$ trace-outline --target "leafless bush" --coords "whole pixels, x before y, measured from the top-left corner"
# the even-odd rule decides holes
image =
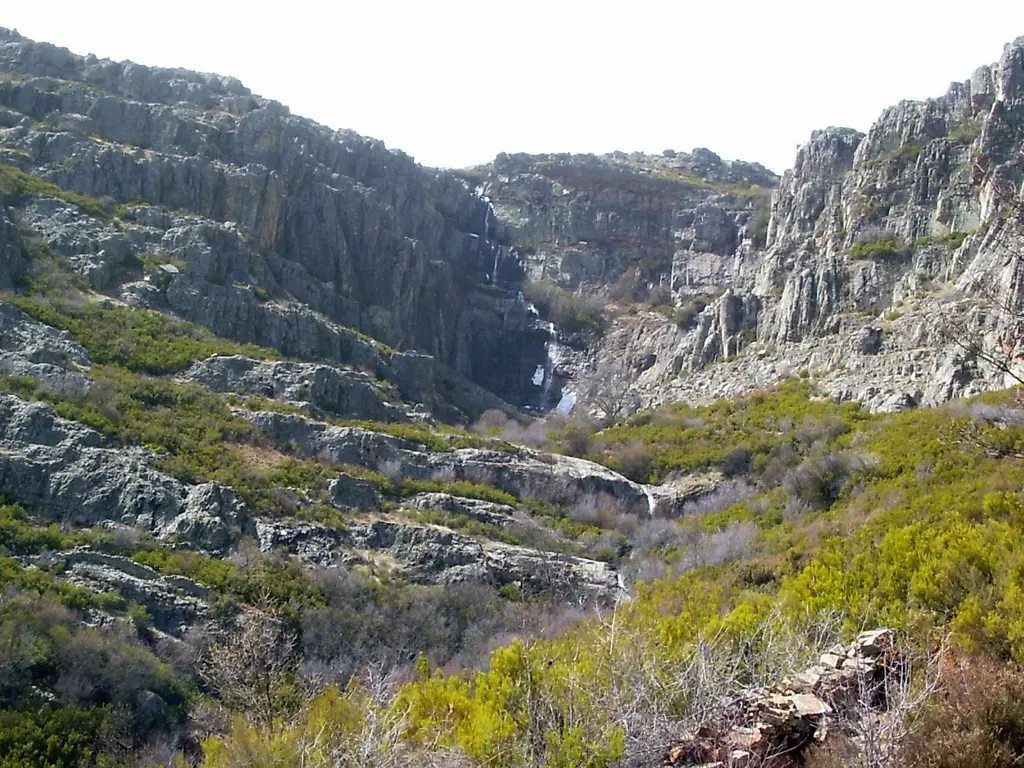
[[[609,465],[628,478],[641,483],[650,482],[655,465],[655,459],[649,448],[643,442],[635,441],[615,448],[608,460]]]
[[[760,471],[759,482],[762,488],[767,489],[775,488],[780,485],[791,468],[800,462],[800,456],[787,441],[772,449]]]
[[[906,765],[919,767],[1002,765],[1009,763],[989,762],[918,760],[929,749],[914,736],[921,726],[921,714],[943,688],[943,665],[948,656],[948,641],[943,641],[936,650],[922,652],[904,649],[902,653],[890,655],[883,660],[883,674],[874,676],[859,676],[854,691],[841,693],[846,699],[836,708],[838,715],[837,727],[825,746],[811,752],[807,765],[814,768],[895,768]],[[915,749],[907,750],[910,744],[916,744]]]
[[[671,292],[667,286],[660,284],[653,286],[650,290],[647,297],[647,302],[653,307],[662,306],[671,304],[672,300]]]
[[[701,496],[696,499],[685,502],[681,510],[681,516],[714,514],[740,503],[757,494],[758,490],[752,485],[744,480],[729,480],[717,486],[710,492]]]
[[[670,520],[654,518],[643,522],[634,532],[630,541],[635,557],[641,558],[645,556],[659,554],[676,549],[684,544],[684,534],[678,523]]]
[[[828,416],[820,420],[813,417],[807,417],[796,431],[796,438],[806,446],[812,446],[821,442],[827,443],[846,433],[849,429],[843,421],[833,416]]]
[[[262,611],[249,611],[239,616],[233,627],[223,631],[213,640],[199,667],[200,676],[226,707],[242,713],[262,727],[270,729],[276,717],[285,712],[293,710],[297,702],[294,697],[298,692],[295,687],[298,664],[295,635],[287,630],[278,619]]]
[[[623,502],[608,493],[601,493],[596,496],[585,496],[569,507],[567,511],[568,517],[576,522],[595,526],[606,529],[629,533],[635,530],[639,524],[639,518],[635,515],[624,511]]]
[[[595,430],[593,426],[583,421],[574,420],[567,423],[561,433],[560,441],[566,454],[577,457],[587,456],[593,450],[595,443]]]
[[[650,584],[659,579],[665,578],[670,566],[662,559],[653,555],[647,555],[642,557],[634,557],[621,567],[621,571],[624,581],[631,587],[641,582]]]
[[[1011,427],[1017,427],[1024,426],[1024,408],[1013,407],[1006,405],[994,405],[978,402],[963,405],[956,409],[966,415],[983,422]]]
[[[601,678],[602,688],[593,694],[624,730],[625,754],[620,764],[626,766],[652,766],[664,754],[669,743],[685,731],[695,731],[702,725],[721,725],[722,717],[728,717],[729,705],[742,690],[773,684],[806,665],[836,640],[835,629],[838,624],[829,617],[799,626],[785,623],[779,616],[768,616],[749,634],[738,639],[721,634],[699,641],[688,654],[666,657],[656,640],[646,633],[621,623],[617,610],[602,616],[608,669]]]
[[[701,534],[693,541],[678,562],[678,569],[682,571],[717,565],[733,560],[748,553],[751,544],[757,535],[757,527],[750,523],[737,523],[721,531]]]
[[[498,409],[490,409],[485,411],[475,423],[470,427],[470,431],[482,434],[500,434],[505,428],[509,420],[506,414],[502,411]]]

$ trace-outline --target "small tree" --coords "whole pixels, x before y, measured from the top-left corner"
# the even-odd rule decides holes
[[[260,602],[260,609],[245,612],[235,619],[234,627],[215,638],[201,660],[199,672],[202,679],[227,707],[244,715],[262,728],[273,729],[276,718],[297,708],[304,700],[297,676],[298,662],[295,634],[285,627],[265,595]]]

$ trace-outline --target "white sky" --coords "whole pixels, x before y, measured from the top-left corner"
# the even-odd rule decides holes
[[[287,104],[295,112],[335,128],[349,128],[380,139],[430,165],[462,167],[487,162],[499,152],[591,152],[710,148],[725,157],[758,161],[779,172],[790,166],[796,147],[816,128],[843,124],[866,130],[884,107],[900,100],[942,95],[952,80],[966,80],[977,66],[997,60],[1005,43],[1024,33],[1024,1],[988,0],[981,7],[965,0],[863,0],[857,3],[794,0],[578,2],[574,0],[449,0],[334,2],[121,1],[11,0],[0,11],[0,25],[18,29],[24,36],[104,57],[235,75],[255,92]]]

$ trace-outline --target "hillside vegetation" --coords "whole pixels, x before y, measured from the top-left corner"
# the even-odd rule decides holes
[[[613,498],[595,508],[532,507],[535,516],[572,528],[592,550],[602,548],[638,581],[633,599],[596,613],[552,615],[542,596],[525,599],[506,589],[495,602],[484,587],[422,587],[369,576],[319,573],[289,558],[252,551],[223,560],[135,534],[99,529],[68,529],[14,503],[0,508],[3,668],[0,743],[19,744],[9,765],[132,765],[141,750],[199,760],[205,765],[374,765],[425,764],[612,766],[652,754],[706,714],[709,698],[778,679],[818,649],[817,639],[849,636],[865,626],[893,626],[907,646],[927,646],[936,631],[950,634],[960,651],[1012,664],[1024,658],[1024,504],[1021,499],[1023,428],[1013,426],[1011,392],[937,409],[881,417],[816,396],[811,378],[798,378],[748,398],[697,408],[678,405],[643,413],[601,432],[573,422],[550,435],[550,446],[594,459],[645,480],[680,478],[692,473],[720,473],[723,481],[670,516],[643,520],[617,510]],[[27,378],[2,378],[2,391],[48,403],[62,416],[91,426],[118,443],[156,449],[157,467],[189,483],[215,479],[232,487],[257,510],[284,518],[313,514],[328,525],[345,525],[336,510],[292,506],[274,490],[285,486],[321,495],[337,467],[287,455],[271,467],[251,465],[251,449],[271,449],[223,396],[166,377],[193,356],[232,350],[229,344],[130,310],[88,310],[89,324],[19,299],[34,315],[67,329],[95,358],[88,397],[56,393]],[[225,635],[171,654],[142,607],[115,594],[93,592],[61,579],[60,553],[77,547],[126,556],[163,574],[187,576],[217,594]],[[230,674],[216,667],[252,631],[279,663],[256,657]],[[157,367],[148,351],[170,331],[190,346],[178,363],[168,354]],[[499,490],[462,484],[454,492],[514,505],[520,501]],[[391,495],[446,488],[443,484],[396,484],[380,475],[378,486]],[[483,658],[481,639],[498,628],[520,633]],[[139,704],[145,692],[156,693],[165,708],[156,718]],[[94,628],[80,622],[97,610],[116,619]],[[39,708],[39,690],[54,691],[51,703]],[[125,341],[108,353],[107,332]],[[230,616],[252,616],[253,630]],[[111,729],[123,735],[112,747]]]

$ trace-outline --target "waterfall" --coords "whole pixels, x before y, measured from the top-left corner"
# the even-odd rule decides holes
[[[554,324],[549,322],[548,325],[549,339],[545,344],[546,361],[545,364],[545,373],[543,381],[543,387],[544,403],[546,404],[554,378],[554,374],[558,364],[561,362],[562,355],[561,348],[557,341],[557,334]]]
[[[490,249],[493,254],[493,261],[492,268],[488,276],[489,281],[491,285],[496,285],[498,278],[498,272],[501,255],[501,247],[497,244],[492,244],[489,238],[490,223],[493,213],[493,205],[489,197],[485,196],[481,196],[486,205],[483,231],[481,236],[485,250]]]
[[[645,485],[640,485],[647,499],[649,515],[652,519],[655,515],[656,507],[656,500],[649,486]]]
[[[542,388],[542,407],[546,407],[551,397],[551,389],[554,383],[557,368],[564,358],[563,350],[557,339],[557,334],[554,323],[548,323],[549,340],[545,343],[546,361],[543,369]],[[555,412],[561,414],[569,414],[576,404],[576,394],[564,386],[559,393],[559,399],[554,408]],[[540,365],[534,376],[534,383],[539,378]]]

